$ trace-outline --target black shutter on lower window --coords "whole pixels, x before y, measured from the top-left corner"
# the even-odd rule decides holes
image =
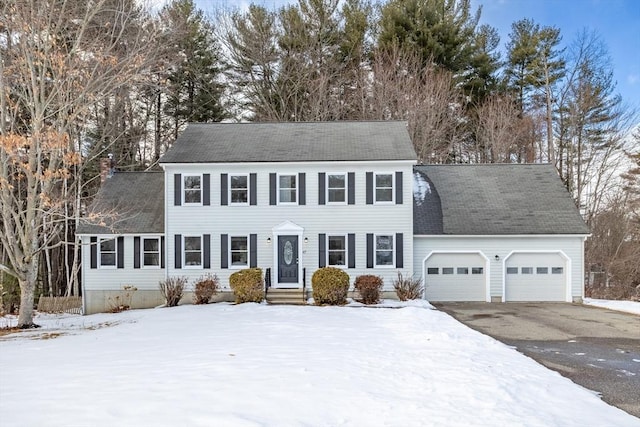
[[[396,236],[396,268],[403,268],[403,234],[401,233],[397,233]]]
[[[141,239],[139,236],[135,236],[134,239],[134,269],[139,269],[141,266]]]
[[[97,267],[97,251],[98,241],[97,237],[91,237],[90,240],[90,268],[92,269],[96,269]]]
[[[277,203],[276,193],[277,191],[277,183],[276,181],[277,177],[276,173],[270,173],[269,178],[269,183],[270,205],[276,205]]]
[[[221,205],[224,206],[228,205],[228,174],[221,174],[220,189],[220,197]]]
[[[117,238],[117,268],[119,269],[123,269],[124,267],[124,238],[125,237],[121,236]]]
[[[175,235],[174,246],[174,258],[175,268],[177,269],[181,269],[182,267],[182,237],[179,233]]]
[[[181,174],[175,174],[174,177],[174,204],[175,206],[179,206],[181,205],[182,185],[182,178]]]
[[[374,192],[373,185],[373,172],[366,172],[366,204],[373,204],[373,190]]]
[[[325,267],[326,265],[326,234],[319,234],[319,268]]]
[[[366,237],[367,247],[367,268],[373,268],[374,266],[374,235],[371,233],[367,233]]]
[[[395,199],[396,204],[403,204],[403,173],[399,171],[395,173],[395,181],[396,189],[395,187],[396,192]]]
[[[206,269],[210,269],[211,267],[210,245],[210,234],[204,234],[203,237],[203,268]]]
[[[249,178],[249,201],[250,205],[257,205],[257,174],[255,173],[250,173]]]
[[[355,173],[350,171],[347,175],[347,201],[349,205],[354,205],[355,203]]]
[[[163,235],[161,238],[161,245],[160,249],[161,253],[161,268],[165,268],[165,238]]]
[[[249,267],[252,268],[256,268],[257,266],[257,234],[250,234],[249,243]]]
[[[321,172],[319,173],[318,174],[318,204],[320,205],[324,205],[326,204],[325,199],[326,189],[325,191],[326,179],[326,174]]]
[[[298,204],[301,205],[305,205],[306,203],[306,174],[304,173],[299,173],[298,176],[298,187],[299,185],[298,194]]]
[[[349,234],[348,235],[348,268],[355,268],[356,264],[355,259],[356,245],[355,238],[355,234],[351,233]]]
[[[228,268],[228,234],[222,234],[221,237],[221,268],[226,269]]]
[[[210,193],[211,195],[210,186],[210,174],[203,174],[203,187],[202,185],[203,196],[202,198],[204,207],[205,206],[209,206],[210,204]]]

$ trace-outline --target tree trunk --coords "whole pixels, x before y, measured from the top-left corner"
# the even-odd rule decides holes
[[[38,257],[34,256],[30,264],[27,265],[28,270],[26,275],[25,280],[19,279],[19,284],[21,293],[19,314],[17,328],[25,329],[37,327],[33,322],[33,317],[34,297],[39,265]]]

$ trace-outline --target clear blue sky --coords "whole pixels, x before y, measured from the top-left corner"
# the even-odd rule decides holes
[[[594,30],[599,34],[608,47],[614,69],[614,77],[617,82],[617,92],[621,94],[625,102],[640,109],[640,0],[472,0],[473,10],[482,5],[481,24],[489,24],[499,31],[501,38],[501,49],[507,43],[512,23],[523,18],[528,18],[543,26],[554,26],[559,28],[563,37],[562,46],[570,44],[583,29]],[[252,2],[271,8],[275,8],[296,1],[294,0],[196,0],[197,4],[206,12],[222,6],[245,8]]]

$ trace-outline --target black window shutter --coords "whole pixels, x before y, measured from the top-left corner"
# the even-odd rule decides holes
[[[124,238],[125,237],[121,236],[117,238],[117,268],[119,269],[123,269],[124,267]]]
[[[228,234],[222,234],[221,237],[221,268],[226,269],[228,268]]]
[[[356,249],[355,244],[356,246],[355,239],[355,234],[351,233],[349,234],[348,235],[348,268],[355,268],[356,264],[355,259],[355,251]]]
[[[98,242],[97,237],[91,237],[90,240],[90,257],[91,259],[90,264],[90,268],[92,269],[96,269],[97,267],[97,250]]]
[[[277,178],[276,173],[270,173],[269,179],[270,179],[269,183],[270,191],[270,205],[276,205],[277,203],[276,193],[277,189],[276,184],[276,180]]]
[[[177,269],[181,269],[182,267],[182,237],[180,234],[176,234],[175,237],[174,253],[175,261],[175,268]]]
[[[366,172],[366,204],[373,204],[373,191],[374,193],[373,184],[373,172]]]
[[[210,234],[204,234],[203,237],[203,268],[206,269],[210,269],[211,267],[210,244]]]
[[[139,236],[135,236],[134,239],[134,268],[138,270],[141,266],[141,239]]]
[[[179,206],[181,205],[182,185],[182,178],[181,174],[175,174],[174,177],[174,204],[175,206]]]
[[[250,205],[257,205],[257,174],[255,173],[251,173],[249,177],[249,201]]]
[[[210,204],[210,193],[211,195],[210,186],[210,174],[203,174],[203,187],[202,185],[203,196],[202,198],[204,207],[205,206],[209,206]]]
[[[347,175],[347,199],[349,205],[354,205],[355,203],[355,173],[350,171]]]
[[[366,237],[367,245],[367,268],[373,268],[374,266],[374,235],[371,233],[367,233]]]
[[[256,268],[257,266],[257,234],[250,234],[249,243],[249,267],[252,268]]]
[[[403,268],[403,234],[401,233],[397,233],[396,236],[396,268]]]
[[[396,193],[395,200],[396,204],[403,204],[403,173],[400,171],[395,173],[395,177]]]
[[[325,191],[326,178],[326,174],[321,172],[319,173],[318,174],[318,204],[320,205],[324,205],[326,204],[325,199],[326,189]]]
[[[228,174],[221,174],[220,196],[221,200],[221,205],[224,206],[228,205]]]
[[[305,205],[306,203],[306,174],[304,173],[299,173],[298,176],[298,204],[301,205]]]
[[[165,268],[165,238],[163,235],[160,240],[161,240],[160,244],[161,258],[160,263],[161,261],[161,268]]]
[[[326,265],[326,234],[319,234],[319,268],[325,267]]]

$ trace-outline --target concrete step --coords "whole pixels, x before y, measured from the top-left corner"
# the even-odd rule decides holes
[[[304,296],[303,289],[299,288],[288,289],[276,288],[270,288],[267,293],[267,302],[270,304],[287,304],[302,305],[306,304],[306,299]]]

